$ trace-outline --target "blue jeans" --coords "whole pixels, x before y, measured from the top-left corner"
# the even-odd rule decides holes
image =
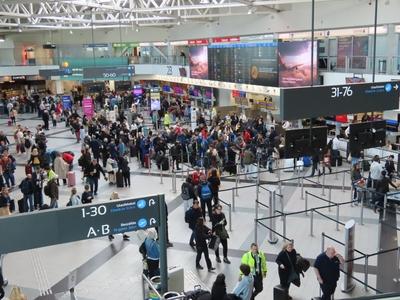
[[[14,186],[15,184],[15,178],[13,173],[5,172],[3,175],[6,182],[7,187]]]
[[[189,244],[192,245],[194,245],[195,239],[195,232],[196,231],[192,230],[192,234],[191,235]]]
[[[50,208],[58,208],[58,200],[56,199],[51,199],[50,206]]]
[[[90,184],[90,189],[93,194],[95,195],[97,194],[98,186],[98,178],[92,177],[88,177],[87,179],[89,186]]]
[[[33,194],[24,194],[24,208],[25,212],[32,211],[34,211],[35,207],[34,208],[33,198]]]

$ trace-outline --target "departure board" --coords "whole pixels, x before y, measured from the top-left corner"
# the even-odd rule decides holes
[[[258,42],[256,43],[215,44],[209,46],[208,51],[209,73],[209,79],[213,80],[238,83],[259,85],[268,86],[278,86],[277,42]]]

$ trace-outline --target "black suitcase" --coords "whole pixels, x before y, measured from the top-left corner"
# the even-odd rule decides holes
[[[161,163],[161,167],[163,171],[165,171],[169,170],[169,162],[167,158],[164,158]]]
[[[15,201],[12,199],[11,198],[9,205],[9,209],[11,213],[15,211]]]
[[[278,285],[274,287],[273,294],[273,299],[276,300],[289,300],[289,297],[287,289],[281,286],[282,285]]]
[[[20,201],[19,199],[17,203],[18,205],[18,209],[19,213],[23,213],[26,212],[25,209],[24,203],[24,199],[20,199]]]
[[[124,183],[123,176],[122,172],[117,172],[116,175],[116,181],[117,187],[124,187]]]

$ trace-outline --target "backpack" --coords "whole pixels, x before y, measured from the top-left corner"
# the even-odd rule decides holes
[[[191,211],[191,209],[190,209],[186,211],[185,214],[185,221],[186,223],[190,223]]]
[[[206,201],[211,199],[212,197],[212,193],[208,183],[207,184],[203,184],[201,187],[201,198]]]
[[[186,182],[184,182],[181,187],[181,196],[183,200],[189,200],[190,198],[189,184]]]
[[[48,183],[45,187],[44,185],[44,190],[43,188],[44,193],[46,196],[50,196],[50,187]]]
[[[185,299],[188,300],[193,300],[210,299],[211,297],[211,296],[210,292],[205,290],[199,289],[194,289],[194,290],[187,292],[185,292]]]
[[[25,143],[25,148],[30,148],[31,146],[31,142],[29,138],[27,138],[26,137],[25,141],[24,145]]]

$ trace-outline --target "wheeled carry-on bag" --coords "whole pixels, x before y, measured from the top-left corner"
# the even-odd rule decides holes
[[[122,172],[117,172],[116,175],[116,179],[117,187],[124,187],[124,183],[123,176]]]
[[[289,297],[287,289],[281,286],[282,285],[278,285],[274,287],[273,292],[273,299],[276,300],[289,300]]]
[[[70,170],[67,174],[68,187],[72,187],[76,185],[76,179],[75,172],[71,171]]]

